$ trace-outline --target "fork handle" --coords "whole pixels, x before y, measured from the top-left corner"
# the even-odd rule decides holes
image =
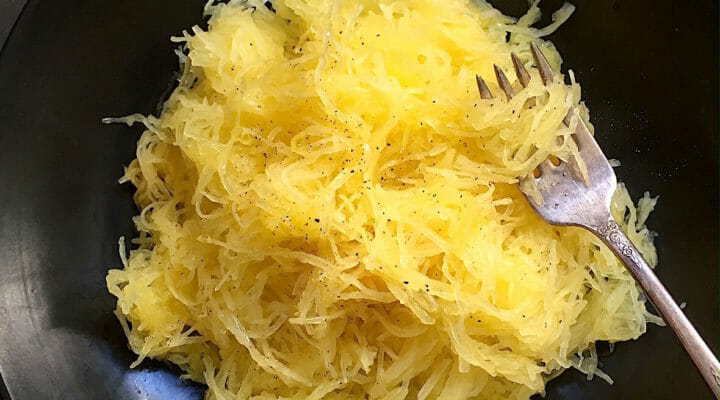
[[[719,364],[718,360],[699,334],[636,248],[622,231],[612,217],[608,216],[605,222],[589,227],[614,253],[623,263],[642,288],[649,299],[666,322],[672,329],[692,359],[716,398],[719,396],[720,385]]]

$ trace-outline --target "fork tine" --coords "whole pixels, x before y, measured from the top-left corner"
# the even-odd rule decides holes
[[[530,43],[532,54],[540,74],[543,82],[546,86],[551,84],[553,80],[553,74],[552,69],[548,61],[540,49],[535,43]]]
[[[484,80],[480,76],[476,74],[476,81],[479,92],[482,99],[491,99],[494,97],[493,96]]]
[[[585,153],[591,149],[595,149],[600,152],[602,151],[590,132],[587,128],[585,124],[578,120],[578,125],[577,127],[571,136],[581,153]]]
[[[516,75],[518,79],[523,87],[527,87],[531,77],[529,73],[522,62],[517,55],[513,52],[511,56]]]
[[[515,92],[510,83],[508,79],[501,69],[494,63],[494,69],[497,81],[499,85],[502,90],[506,95],[509,101],[515,96]]]

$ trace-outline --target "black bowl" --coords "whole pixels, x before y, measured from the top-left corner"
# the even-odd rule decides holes
[[[127,367],[134,358],[112,313],[115,301],[105,290],[105,271],[119,265],[116,243],[119,236],[134,236],[130,218],[137,212],[131,200],[131,187],[115,183],[132,157],[140,130],[119,125],[100,126],[102,116],[154,112],[178,65],[169,38],[201,20],[202,0],[51,1],[29,0],[0,55],[0,372],[8,390],[0,396],[15,399],[201,399],[202,386],[180,381],[171,367],[147,362],[133,372]],[[601,143],[609,157],[623,160],[618,174],[636,198],[646,190],[660,195],[660,203],[648,224],[659,233],[660,276],[678,300],[687,302],[687,313],[714,350],[718,347],[718,10],[717,1],[576,0],[577,12],[552,38],[581,83]],[[650,326],[648,333],[634,343],[620,343],[613,354],[602,358],[603,369],[615,379],[615,386],[570,371],[549,384],[547,399],[711,399],[711,394],[668,328]],[[495,1],[506,13],[520,14],[527,5],[525,0]],[[10,10],[19,5],[19,0],[0,0],[0,21],[9,19]],[[548,12],[561,3],[550,0],[543,5]]]

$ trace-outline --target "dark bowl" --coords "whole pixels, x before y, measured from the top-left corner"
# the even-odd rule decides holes
[[[0,358],[0,370],[7,389],[0,397],[14,400],[65,399],[202,399],[203,386],[180,381],[171,367],[151,361],[132,371],[128,367],[134,357],[112,312],[115,302],[105,289],[106,270],[119,265],[116,242],[121,235],[133,237],[131,187],[115,183],[132,156],[140,130],[119,125],[100,126],[102,116],[153,112],[178,66],[169,37],[201,21],[202,0],[51,1],[31,0],[25,7],[0,55]],[[623,160],[617,173],[637,199],[645,189],[660,195],[660,203],[648,224],[659,233],[660,264],[658,274],[678,300],[687,303],[686,311],[713,349],[718,349],[718,7],[716,1],[576,0],[577,12],[552,38],[581,83],[601,143],[609,157]],[[637,342],[619,344],[613,354],[602,357],[603,369],[615,379],[614,386],[570,370],[549,384],[547,399],[710,399],[712,395],[669,329],[652,326]],[[507,13],[519,15],[527,5],[526,0],[493,2]],[[21,5],[19,0],[0,0],[0,22],[11,19],[10,11]],[[542,7],[549,11],[558,7],[559,1],[546,1]]]

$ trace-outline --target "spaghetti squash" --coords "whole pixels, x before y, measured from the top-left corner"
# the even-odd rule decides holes
[[[134,221],[139,233],[128,252],[121,238],[122,267],[107,274],[107,288],[118,299],[116,312],[139,363],[147,357],[170,361],[185,371],[183,377],[207,384],[207,399],[523,399],[544,391],[547,381],[569,367],[610,380],[597,366],[595,342],[636,339],[653,319],[634,281],[610,251],[593,235],[579,228],[550,226],[535,215],[516,184],[548,156],[564,158],[573,153],[563,119],[571,108],[589,118],[572,74],[545,87],[533,66],[529,43],[539,44],[557,72],[562,61],[552,43],[542,40],[570,15],[573,6],[562,6],[549,27],[534,28],[540,16],[536,3],[520,20],[507,17],[486,3],[467,0],[276,0],[207,3],[208,29],[195,28],[172,40],[180,44],[181,78],[158,117],[137,115],[105,122],[143,123],[146,129],[137,143],[137,154],[121,180],[137,187],[134,199],[141,211]],[[652,265],[657,256],[645,221],[655,202],[646,194],[636,208],[621,184],[611,205],[614,216]],[[531,71],[531,83],[511,99],[479,99],[474,75],[492,76],[493,63],[508,71],[514,51]]]

